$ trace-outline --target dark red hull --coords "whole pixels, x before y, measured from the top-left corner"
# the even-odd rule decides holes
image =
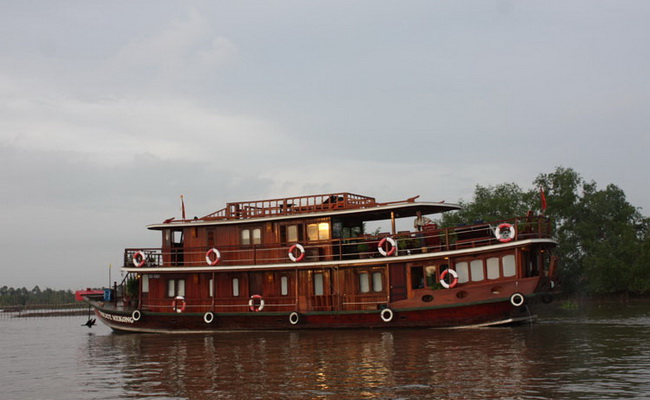
[[[413,309],[377,311],[288,313],[281,312],[219,313],[207,315],[209,313],[151,313],[141,312],[137,314],[98,307],[95,313],[105,324],[117,331],[168,333],[208,332],[239,330],[273,330],[318,329],[401,328],[437,328],[458,327],[505,324],[530,320],[534,318],[527,303],[519,307],[513,306],[508,298],[496,301],[460,305]]]

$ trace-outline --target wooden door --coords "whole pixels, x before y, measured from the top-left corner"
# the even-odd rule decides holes
[[[389,284],[390,290],[390,298],[391,302],[402,300],[407,298],[406,273],[406,268],[405,264],[391,264],[389,267],[390,280]]]

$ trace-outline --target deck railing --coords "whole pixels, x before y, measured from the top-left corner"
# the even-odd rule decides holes
[[[367,207],[376,205],[375,198],[349,193],[335,193],[333,194],[325,194],[284,198],[275,199],[227,203],[225,208],[217,211],[201,218],[202,220],[225,219],[229,220],[234,219],[244,219],[258,217],[264,217],[280,215],[291,215],[327,211],[335,209],[351,209]]]
[[[513,226],[515,230],[514,241],[532,238],[551,238],[551,222],[547,217],[535,216],[496,221],[444,228],[430,226],[420,232],[403,231],[395,234],[383,233],[351,238],[307,242],[301,244],[305,252],[303,259],[310,262],[350,260],[383,257],[380,246],[390,255],[402,255],[480,247],[500,243],[495,234],[496,228],[504,223]],[[215,254],[208,255],[209,248],[174,248],[164,251],[160,248],[134,248],[124,249],[124,266],[170,267],[185,266],[204,267],[210,265],[209,260],[216,261]],[[293,243],[239,246],[214,246],[221,254],[217,266],[234,266],[290,263],[289,251]],[[396,246],[394,250],[382,239],[391,237]]]

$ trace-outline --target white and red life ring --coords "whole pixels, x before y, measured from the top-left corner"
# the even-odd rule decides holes
[[[453,288],[457,285],[458,281],[458,275],[456,271],[451,269],[445,269],[440,275],[440,279],[439,281],[442,286],[447,289],[452,288]],[[452,282],[448,284],[445,280],[447,274],[451,274],[453,278]]]
[[[495,235],[496,239],[503,243],[511,242],[515,237],[516,232],[514,226],[508,223],[502,223],[497,227],[495,231]]]
[[[261,295],[255,294],[256,295],[252,295],[249,301],[248,306],[249,304],[249,309],[254,312],[258,312],[263,310],[265,304],[264,300]]]
[[[172,303],[172,308],[175,312],[180,313],[184,312],[186,308],[186,304],[185,300],[183,296],[176,296]]]
[[[397,245],[394,239],[390,237],[384,237],[379,241],[378,245],[378,249],[379,253],[383,256],[391,256],[396,253]],[[384,247],[388,242],[388,249],[384,249]]]
[[[288,255],[291,261],[295,262],[299,262],[303,260],[305,256],[305,251],[304,247],[300,244],[294,244],[289,248]],[[293,252],[297,249],[299,254],[296,256]]]
[[[218,264],[220,260],[221,256],[219,250],[213,247],[213,248],[209,249],[206,253],[205,259],[207,264],[211,266],[214,266]]]
[[[135,267],[142,267],[146,262],[146,256],[143,251],[138,251],[132,255],[132,261]]]

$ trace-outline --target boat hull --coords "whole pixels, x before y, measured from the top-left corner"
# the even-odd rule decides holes
[[[387,309],[370,311],[304,312],[306,313],[290,312],[210,313],[150,313],[142,311],[115,310],[103,307],[98,303],[91,302],[100,321],[116,331],[152,333],[182,333],[248,330],[342,329],[440,328],[484,326],[507,324],[534,320],[535,316],[532,311],[534,296],[530,296],[522,306],[514,306],[509,298],[474,303],[406,309]]]

